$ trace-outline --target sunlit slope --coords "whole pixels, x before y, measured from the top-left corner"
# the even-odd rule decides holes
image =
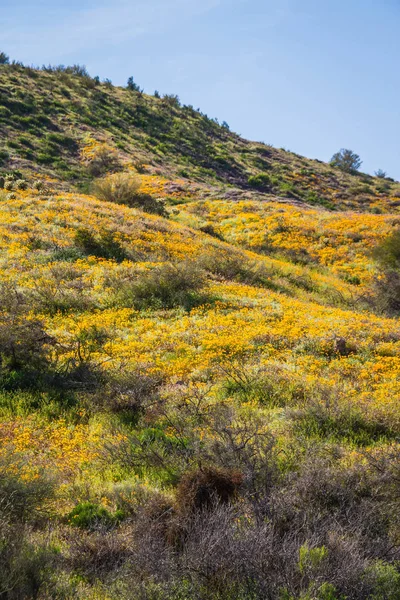
[[[354,284],[367,283],[373,275],[375,267],[371,252],[375,246],[399,224],[399,219],[391,214],[379,215],[368,213],[344,212],[333,212],[317,208],[284,204],[277,202],[212,200],[191,202],[177,207],[176,220],[198,228],[212,226],[216,233],[229,243],[246,248],[260,254],[285,257],[287,260],[327,270]]]
[[[321,303],[345,306],[353,302],[354,288],[334,275],[321,273],[309,267],[239,249],[202,232],[138,210],[110,203],[101,202],[89,196],[66,194],[42,197],[38,192],[27,191],[14,194],[16,199],[7,199],[0,203],[1,223],[2,277],[19,285],[35,286],[38,293],[44,294],[48,286],[56,285],[57,277],[61,277],[63,284],[58,283],[57,292],[68,295],[68,285],[100,308],[107,304],[107,281],[111,280],[113,272],[124,277],[157,264],[170,261],[194,261],[207,272],[209,281],[231,279],[243,283],[253,283],[263,289],[272,289],[294,297],[311,299]],[[97,247],[82,247],[82,230],[94,236]],[[67,279],[56,273],[60,267],[70,271]]]
[[[205,376],[218,365],[237,360],[243,368],[266,369],[281,391],[271,395],[271,403],[282,408],[307,402],[308,394],[326,392],[334,402],[355,403],[371,418],[397,428],[395,400],[400,390],[400,330],[397,321],[372,315],[354,306],[354,287],[333,275],[322,274],[307,266],[297,265],[238,249],[202,233],[159,217],[150,216],[133,209],[100,202],[90,197],[68,194],[46,198],[26,192],[15,199],[1,203],[1,280],[29,297],[33,313],[44,320],[47,331],[67,349],[70,340],[93,328],[105,331],[108,337],[103,347],[96,350],[98,360],[104,361],[109,369],[141,365],[160,373],[170,381],[188,380],[195,375]],[[194,277],[205,275],[195,303],[170,307],[136,305],[132,295],[121,293],[145,274],[170,263],[196,269]],[[82,246],[82,233],[89,231],[97,242],[93,254]],[[115,257],[98,256],[100,252],[111,248]]]

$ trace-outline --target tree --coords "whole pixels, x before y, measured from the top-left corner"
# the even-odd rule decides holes
[[[0,52],[0,64],[9,64],[10,60],[8,55],[6,53],[2,52]]]
[[[75,64],[71,66],[67,66],[65,70],[68,73],[81,77],[89,78],[90,76],[87,70],[85,65],[83,65]]]
[[[359,155],[348,149],[341,149],[340,151],[334,154],[330,162],[331,165],[337,167],[343,171],[349,173],[356,171],[360,168],[362,162]]]
[[[177,108],[181,106],[180,100],[178,96],[174,94],[164,94],[163,97],[164,102],[170,106]]]
[[[387,175],[387,173],[381,169],[379,169],[375,172],[375,176],[378,178],[382,179],[386,179]]]
[[[139,92],[140,91],[140,87],[134,81],[133,77],[131,76],[130,76],[127,81],[127,88],[131,91]]]

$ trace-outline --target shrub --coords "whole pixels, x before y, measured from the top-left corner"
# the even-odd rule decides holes
[[[203,271],[193,263],[182,262],[184,263],[166,263],[138,276],[134,281],[125,283],[120,290],[116,290],[118,302],[125,306],[132,306],[138,309],[154,308],[159,309],[163,308],[170,309],[181,305],[188,310],[197,305],[206,301],[206,297],[201,295],[200,291],[205,282],[205,276]]]
[[[165,94],[163,97],[163,101],[168,105],[175,108],[179,108],[181,105],[180,100],[178,96],[173,94]]]
[[[8,65],[10,62],[9,56],[4,52],[0,52],[0,65]]]
[[[238,251],[230,252],[219,251],[214,253],[204,254],[201,258],[200,262],[203,267],[215,275],[231,280],[231,279],[248,282],[249,270],[249,264],[244,255]]]
[[[200,258],[199,263],[206,270],[219,277],[229,280],[233,280],[256,286],[264,286],[270,289],[278,289],[276,285],[271,278],[274,273],[264,264],[252,260],[238,250],[227,252],[219,248],[217,252],[205,254]]]
[[[376,477],[365,463],[351,466],[338,459],[344,456],[337,447],[331,453],[325,445],[319,450],[311,450],[304,456],[304,449],[298,449],[302,456],[295,469],[281,470],[275,479],[265,478],[262,473],[268,463],[254,464],[250,470],[246,461],[242,484],[241,468],[236,481],[236,469],[208,467],[187,471],[179,483],[175,511],[169,502],[162,498],[151,504],[139,502],[143,509],[133,510],[131,555],[123,566],[130,585],[142,581],[146,590],[154,579],[164,582],[155,598],[209,598],[215,600],[260,600],[269,599],[338,600],[346,597],[355,600],[368,598],[397,600],[399,574],[396,561],[397,518],[398,450],[392,455],[390,468],[376,453]],[[237,443],[235,450],[247,451],[249,460],[254,454],[254,448],[248,448],[248,433],[240,422],[243,437],[238,441],[233,431],[226,439]],[[253,468],[260,477],[257,487],[234,503],[235,495],[245,490]],[[190,581],[190,592],[179,596],[167,590],[179,590],[179,582]],[[257,507],[251,504],[255,493],[261,495]],[[132,592],[121,596],[126,599],[136,597]]]
[[[65,382],[68,384],[70,389],[87,390],[91,392],[95,391],[99,385],[105,383],[105,377],[102,367],[103,362],[98,355],[106,353],[105,345],[113,339],[111,333],[103,328],[94,325],[90,325],[75,334],[70,341],[68,349],[69,355],[60,369]]]
[[[163,204],[148,194],[138,192],[141,185],[139,177],[126,173],[119,173],[95,181],[92,187],[94,195],[99,199],[109,202],[113,202],[144,210],[146,212],[164,215],[165,211]]]
[[[17,189],[20,190],[26,190],[28,186],[27,182],[24,180],[20,179],[18,180],[17,180],[15,184]]]
[[[12,459],[8,459],[8,465],[0,464],[0,512],[3,517],[6,513],[8,519],[12,522],[18,523],[33,522],[39,519],[47,513],[47,504],[54,494],[54,486],[51,480],[39,475],[36,479],[28,480],[22,480],[18,475],[20,464]],[[17,474],[10,474],[10,466]]]
[[[382,268],[387,268],[400,269],[400,229],[397,229],[382,240],[379,245],[377,245],[373,251],[373,255],[374,257]]]
[[[94,299],[91,293],[90,283],[84,280],[82,271],[76,266],[70,263],[55,262],[49,269],[47,273],[47,277],[36,282],[30,297],[33,302],[36,309],[47,312],[54,315],[58,312],[66,312],[70,310],[82,311],[93,306]]]
[[[18,383],[20,376],[22,384],[26,377],[26,383],[38,372],[44,372],[48,363],[48,354],[50,346],[55,342],[46,332],[42,321],[28,316],[29,308],[25,299],[15,290],[2,288],[0,292],[0,300],[2,307],[2,312],[0,316],[0,382],[6,386]]]
[[[116,414],[128,416],[129,422],[136,422],[148,403],[154,402],[158,399],[159,389],[163,381],[162,376],[138,368],[138,369],[124,374],[118,373],[118,376],[110,377],[107,383],[104,387],[99,398],[99,401],[102,407],[111,411]]]
[[[0,166],[1,166],[5,165],[8,161],[10,157],[8,152],[5,150],[0,150]]]
[[[184,512],[191,512],[199,510],[209,509],[217,502],[225,504],[233,500],[243,480],[243,475],[239,472],[208,466],[184,474],[178,486],[176,498],[179,509]]]
[[[39,180],[36,180],[33,184],[33,189],[38,191],[42,191],[44,188],[45,187],[43,182]]]
[[[80,77],[86,78],[90,78],[90,76],[85,65],[82,65],[76,64],[74,65],[65,67],[65,72]]]
[[[143,211],[151,214],[155,214],[160,216],[167,217],[168,213],[166,212],[165,207],[164,200],[153,198],[150,194],[142,193],[136,195],[135,202],[131,205],[134,207],[143,210]]]
[[[382,179],[386,179],[387,175],[387,173],[381,169],[379,169],[375,172],[375,176],[378,178]]]
[[[48,582],[49,569],[54,567],[54,551],[48,546],[36,538],[34,545],[30,539],[31,528],[29,524],[37,525],[47,511],[46,505],[53,495],[53,487],[50,482],[39,477],[30,481],[21,480],[18,475],[20,465],[11,459],[6,465],[0,465],[0,597],[6,600],[16,600],[39,597],[39,592]],[[15,471],[16,475],[10,475],[9,470]]]
[[[48,545],[36,542],[32,543],[28,531],[19,525],[10,526],[0,521],[0,597],[6,600],[20,600],[35,599],[42,597],[41,593],[54,592],[50,574],[55,567],[55,559],[57,552]]]
[[[114,232],[106,231],[102,231],[97,239],[92,232],[85,228],[80,228],[75,233],[74,239],[76,247],[84,252],[85,254],[108,259],[116,260],[117,262],[121,262],[127,258],[127,255],[120,243],[116,238],[116,234]]]
[[[102,580],[112,573],[117,573],[125,563],[132,553],[130,547],[131,541],[127,535],[121,532],[98,526],[94,531],[86,532],[77,530],[69,534],[69,550],[67,563],[71,570],[85,577],[92,583],[99,580]]]
[[[359,170],[362,163],[360,156],[348,149],[342,149],[333,155],[330,162],[331,165],[337,167],[343,171],[349,173]]]
[[[94,155],[89,161],[87,167],[90,175],[94,177],[99,177],[109,172],[117,171],[120,167],[120,162],[117,153],[112,149],[108,148],[105,146],[100,146],[97,150]]]
[[[390,191],[391,187],[390,183],[385,181],[386,182],[380,183],[380,184],[376,186],[376,191],[380,193],[385,193],[385,194]]]
[[[271,181],[270,176],[264,173],[260,173],[260,174],[252,176],[249,177],[248,182],[250,186],[260,190],[264,190],[266,191],[270,189],[271,183]]]
[[[222,234],[217,231],[211,223],[207,223],[199,228],[200,231],[206,234],[216,238],[222,241],[223,241],[223,237]]]
[[[373,255],[380,267],[378,273],[373,281],[372,288],[374,302],[380,311],[391,313],[396,313],[400,311],[400,230],[398,229],[385,238],[373,251]]]
[[[113,527],[115,525],[122,519],[122,514],[119,510],[116,514],[111,514],[105,507],[89,502],[80,502],[67,516],[68,523],[73,526],[85,529],[94,529],[100,526],[107,528]]]
[[[375,276],[372,282],[372,293],[371,304],[380,312],[386,313],[390,315],[395,315],[400,312],[400,270],[387,268],[380,271],[377,276]]]
[[[127,81],[127,89],[131,91],[140,92],[140,86],[134,82],[134,80],[133,76],[130,76]]]
[[[279,191],[282,195],[290,197],[296,197],[296,193],[298,193],[295,186],[291,183],[287,182],[282,182],[279,186]]]
[[[400,600],[400,573],[395,566],[387,563],[381,560],[380,559],[367,568],[365,575],[367,581],[369,581],[373,588],[373,593],[369,596],[369,600]]]

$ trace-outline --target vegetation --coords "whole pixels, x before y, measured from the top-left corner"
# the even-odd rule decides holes
[[[140,91],[140,86],[134,82],[133,76],[130,76],[127,81],[127,88],[131,91],[141,92]]]
[[[179,98],[171,94],[149,96],[136,89],[137,83],[131,81],[134,89],[114,87],[110,81],[90,77],[84,66],[47,66],[37,70],[12,61],[12,64],[0,64],[1,75],[0,96],[0,124],[4,133],[0,142],[0,167],[10,171],[21,168],[31,180],[36,173],[52,179],[62,189],[72,184],[88,191],[92,179],[129,168],[151,176],[166,174],[169,181],[179,181],[184,173],[186,189],[199,189],[202,195],[227,193],[225,185],[232,186],[241,197],[246,198],[252,189],[258,195],[273,194],[309,202],[310,193],[314,203],[332,209],[351,209],[364,212],[375,210],[397,212],[400,205],[396,205],[397,184],[393,181],[345,171],[260,143],[246,141],[230,130],[226,123],[220,124],[192,106],[181,105]],[[358,187],[358,196],[349,191]]]
[[[348,149],[341,149],[340,151],[334,154],[331,160],[331,165],[339,168],[347,173],[351,173],[358,170],[361,166],[362,162],[360,158],[357,154],[352,151]]]
[[[118,88],[89,76],[84,66],[32,68],[2,61],[0,119],[6,137],[0,175],[0,597],[6,600],[148,600],[398,600],[400,587],[400,532],[399,509],[400,285],[399,184],[387,178],[350,173],[261,144],[248,142],[172,95],[150,97],[135,89]]]
[[[134,175],[126,173],[117,173],[94,181],[92,188],[93,194],[99,199],[108,202],[114,202],[132,207],[140,208],[146,212],[162,215],[166,215],[162,201],[157,200],[147,193],[140,192],[141,182],[139,178]]]
[[[375,298],[375,302],[382,311],[392,315],[398,315],[400,311],[400,230],[397,229],[392,232],[374,248],[374,255],[380,267],[374,279],[373,284]]]

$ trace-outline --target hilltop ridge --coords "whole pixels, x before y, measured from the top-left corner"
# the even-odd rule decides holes
[[[101,81],[87,75],[84,69],[48,68],[44,71],[14,64],[0,66],[0,106],[1,157],[3,168],[17,169],[26,174],[40,173],[70,185],[83,184],[93,177],[88,170],[90,158],[100,150],[114,154],[115,160],[125,167],[137,168],[150,175],[161,175],[169,179],[183,180],[185,189],[196,183],[205,194],[214,197],[223,193],[232,198],[275,197],[324,206],[330,209],[384,212],[398,211],[400,204],[400,184],[388,179],[381,179],[361,173],[348,174],[319,161],[307,159],[296,154],[261,143],[247,141],[191,106],[181,106],[177,96],[156,97]]]

